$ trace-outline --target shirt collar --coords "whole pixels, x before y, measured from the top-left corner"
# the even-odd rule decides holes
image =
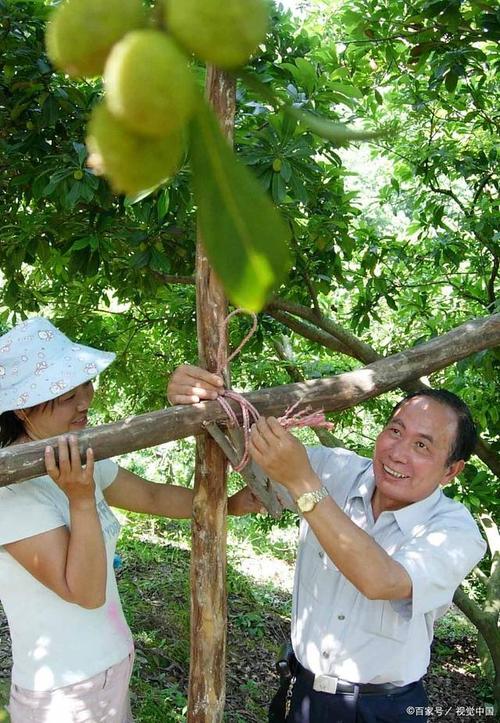
[[[394,516],[402,532],[407,533],[411,531],[415,526],[424,523],[429,519],[431,510],[441,498],[442,494],[440,487],[438,487],[427,497],[417,502],[411,504],[399,510],[394,511]]]
[[[398,525],[403,533],[408,533],[415,526],[428,520],[432,509],[440,499],[442,494],[440,487],[438,487],[427,497],[417,502],[408,505],[398,510],[393,511],[389,511],[394,517]],[[371,463],[357,478],[355,483],[350,491],[348,495],[348,499],[361,498],[365,506],[371,505],[371,500],[375,487],[373,468]]]

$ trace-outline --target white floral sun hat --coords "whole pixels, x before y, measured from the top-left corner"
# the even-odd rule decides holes
[[[11,410],[29,407],[51,400],[93,378],[110,365],[115,358],[115,353],[104,352],[73,342],[48,321],[40,317],[34,317],[16,326],[0,338],[0,413]]]

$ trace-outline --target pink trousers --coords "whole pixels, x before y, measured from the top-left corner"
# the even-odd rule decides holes
[[[13,684],[11,688],[9,707],[11,723],[133,723],[129,697],[129,682],[132,670],[134,656],[132,652],[127,658],[93,677],[76,684],[45,692],[33,691],[25,689]]]

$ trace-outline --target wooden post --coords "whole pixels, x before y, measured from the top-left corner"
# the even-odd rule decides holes
[[[227,606],[226,581],[226,521],[227,509],[226,476],[227,460],[217,443],[206,433],[197,437],[192,532],[191,581],[191,631],[188,709],[187,723],[214,723],[222,721],[225,701],[225,678]],[[220,325],[227,314],[227,303],[221,286],[209,264],[204,251],[201,234],[198,228],[196,267],[198,347],[200,365],[212,371],[216,370]],[[206,95],[214,109],[225,136],[232,142],[235,106],[235,81],[221,71],[209,66],[207,70]]]

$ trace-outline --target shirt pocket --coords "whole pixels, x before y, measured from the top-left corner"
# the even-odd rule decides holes
[[[360,626],[363,631],[374,635],[400,642],[406,642],[409,635],[410,621],[404,617],[393,608],[390,601],[384,600],[370,600],[365,597],[362,601],[360,613]]]
[[[331,594],[338,583],[341,573],[317,541],[311,540],[307,540],[303,545],[302,553],[300,563],[300,587],[304,589],[313,599],[319,602],[328,600],[331,605]]]

